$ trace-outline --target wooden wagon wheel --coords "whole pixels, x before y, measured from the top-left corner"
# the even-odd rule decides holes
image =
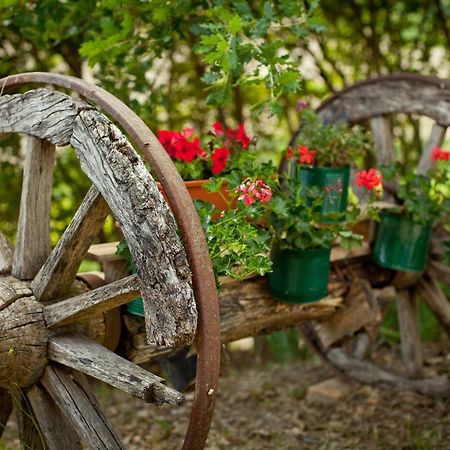
[[[147,339],[154,344],[171,345],[191,342],[194,338],[198,354],[195,395],[183,449],[200,449],[204,447],[212,418],[219,373],[220,351],[218,303],[212,267],[197,214],[182,181],[166,153],[146,125],[126,106],[106,91],[76,78],[44,73],[27,73],[0,79],[0,133],[24,133],[28,135],[18,229],[15,249],[0,232],[0,436],[16,401],[20,436],[23,448],[82,449],[82,443],[93,449],[118,449],[123,447],[101,411],[86,379],[85,374],[103,381],[148,402],[180,405],[184,399],[182,394],[165,385],[163,379],[118,356],[101,345],[103,313],[129,301],[141,293],[145,305]],[[90,291],[81,288],[75,279],[78,268],[110,210],[119,221],[136,265],[138,274]],[[93,183],[77,212],[54,249],[50,248],[49,216],[55,148],[70,144],[75,150],[82,169]],[[100,107],[121,126],[150,162],[165,190],[170,204],[169,208],[139,156],[119,129],[87,102],[53,90],[37,89],[23,94],[5,95],[10,89],[32,83],[59,86],[76,92],[86,100]],[[172,210],[181,231],[183,243],[178,236]]]
[[[438,281],[450,285],[450,269],[439,260],[441,249],[435,236],[437,245],[432,245],[428,265],[424,273],[397,272],[391,284],[395,287],[395,302],[399,319],[402,358],[404,371],[400,374],[365,360],[377,335],[377,329],[367,333],[362,330],[353,336],[353,340],[352,353],[341,347],[324,345],[317,328],[310,323],[301,327],[302,333],[324,359],[345,374],[361,382],[372,384],[385,383],[413,389],[429,394],[442,395],[450,395],[450,384],[446,377],[424,378],[422,346],[420,338],[418,320],[418,295],[422,297],[445,331],[450,337],[450,306],[444,293],[439,286]],[[431,165],[430,157],[433,148],[443,144],[447,127],[450,126],[450,82],[432,77],[410,74],[396,74],[368,80],[357,84],[337,94],[326,101],[319,107],[318,112],[325,122],[340,122],[345,121],[353,124],[368,121],[373,133],[378,164],[388,164],[395,161],[394,137],[391,128],[390,115],[401,113],[427,116],[435,121],[428,141],[424,147],[417,168],[418,173],[424,174]]]

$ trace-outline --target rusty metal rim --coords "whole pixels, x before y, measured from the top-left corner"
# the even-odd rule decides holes
[[[433,84],[442,89],[450,89],[450,81],[438,78],[438,77],[406,72],[400,72],[387,75],[374,77],[358,82],[334,94],[322,102],[316,111],[319,112],[327,107],[331,103],[344,96],[349,92],[360,88],[361,87],[377,83],[381,81],[383,82],[396,81],[413,81],[425,84]]]
[[[129,108],[113,95],[101,88],[78,78],[59,74],[39,72],[30,72],[10,76],[0,79],[0,94],[12,88],[19,87],[29,84],[47,84],[75,91],[82,97],[102,109],[123,128],[132,141],[150,163],[163,187],[169,203],[179,226],[193,276],[193,283],[198,313],[198,328],[196,342],[198,355],[195,394],[188,427],[183,445],[184,450],[200,450],[204,447],[211,423],[218,386],[220,362],[220,330],[218,298],[212,266],[202,228],[191,199],[180,176],[166,152],[146,124]]]

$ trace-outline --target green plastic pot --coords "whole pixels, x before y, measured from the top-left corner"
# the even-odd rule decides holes
[[[290,303],[307,303],[319,300],[327,295],[328,291],[328,281],[330,266],[330,248],[311,249],[303,250],[280,249],[275,246],[272,250],[271,257],[273,264],[273,271],[268,274],[269,287],[274,296],[278,299]]]
[[[298,166],[296,175],[301,183],[303,189],[314,186],[324,189],[329,189],[321,209],[322,215],[327,216],[344,212],[347,207],[348,193],[350,174],[350,166],[338,167],[320,167]],[[331,223],[336,220],[331,217],[326,217],[323,223]]]
[[[377,234],[373,250],[373,260],[381,267],[402,271],[406,271],[419,272],[424,270],[428,259],[429,246],[432,226],[430,224],[424,225],[408,219],[398,213],[383,211],[380,215],[380,222],[378,226]]]

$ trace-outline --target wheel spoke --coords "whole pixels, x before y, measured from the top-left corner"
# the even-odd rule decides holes
[[[39,385],[34,385],[27,393],[27,397],[42,431],[49,450],[82,450],[81,441],[72,427],[67,421],[65,417],[47,392]]]
[[[47,450],[45,440],[33,411],[24,391],[19,391],[21,396],[16,406],[17,420],[20,442],[21,440],[21,446],[23,450]]]
[[[450,267],[440,262],[436,261],[430,261],[429,266],[427,270],[427,274],[428,272],[432,278],[433,277],[445,283],[450,286]]]
[[[41,382],[54,401],[81,438],[91,449],[102,450],[115,450],[124,448],[100,408],[95,398],[87,381],[83,375],[72,370],[57,366],[53,367],[47,367]]]
[[[138,278],[135,274],[126,278],[77,296],[45,307],[44,310],[44,315],[47,326],[64,325],[92,317],[124,304],[139,296]]]
[[[71,222],[41,269],[32,282],[32,289],[37,299],[46,300],[62,295],[71,285],[75,279],[79,266],[94,238],[100,230],[109,212],[109,209],[106,203],[95,187],[91,187]]]
[[[8,273],[11,271],[12,263],[12,258],[13,254],[11,245],[4,235],[0,231],[0,274]]]
[[[404,365],[409,376],[413,377],[417,377],[422,373],[423,359],[418,319],[418,310],[417,299],[406,290],[398,292],[396,300],[401,340],[401,348]]]
[[[389,164],[394,162],[396,158],[395,154],[395,150],[391,128],[390,119],[386,116],[378,116],[370,119],[370,124],[373,132],[374,142],[378,157],[377,164]]]
[[[7,391],[0,387],[0,437],[1,437],[6,426],[10,415],[12,411],[13,401],[12,403],[12,398],[8,391]]]
[[[50,208],[54,165],[55,161],[55,145],[33,137],[28,137],[23,179],[18,230],[12,268],[12,274],[21,279],[32,279],[36,274],[50,253],[51,249],[50,240]]]
[[[432,129],[430,137],[423,150],[418,166],[417,172],[422,175],[425,174],[432,164],[431,157],[432,151],[434,147],[440,147],[444,141],[446,130],[447,127],[435,123]]]
[[[164,385],[163,379],[122,358],[94,341],[83,336],[57,336],[50,338],[49,347],[49,359],[89,375],[148,402],[159,404],[167,403],[175,405],[183,404],[184,397],[181,393]]]

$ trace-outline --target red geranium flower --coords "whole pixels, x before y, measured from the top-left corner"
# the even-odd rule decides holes
[[[382,175],[377,169],[371,168],[371,169],[362,171],[356,174],[355,183],[358,187],[364,187],[368,190],[374,190],[378,193],[381,192],[382,182]]]
[[[158,130],[158,139],[167,152],[171,158],[175,158],[176,147],[175,145],[177,141],[179,141],[181,137],[181,133],[173,131],[167,130]]]
[[[293,152],[292,148],[288,148],[286,152],[286,159],[291,159],[294,155],[294,150]]]
[[[449,161],[450,159],[450,151],[443,150],[442,148],[436,147],[432,149],[431,158],[431,160],[436,161]]]
[[[249,147],[251,140],[249,136],[245,133],[244,124],[241,123],[238,127],[234,133],[234,139],[241,144],[244,149],[246,149]]]
[[[316,151],[315,150],[311,150],[306,146],[299,145],[298,147],[298,151],[300,155],[299,160],[300,164],[313,165],[314,163],[314,157],[316,153]]]
[[[223,136],[224,134],[224,129],[223,125],[219,122],[215,122],[212,126],[212,133],[217,136]]]
[[[205,151],[200,146],[200,142],[198,138],[194,138],[193,140],[188,140],[193,136],[194,130],[191,128],[185,128],[182,133],[173,131],[163,130],[158,130],[158,139],[172,159],[177,159],[186,162],[190,162],[198,156],[205,156]]]
[[[220,173],[225,169],[229,155],[230,155],[230,150],[224,147],[221,147],[217,149],[211,154],[212,163],[211,172],[215,175]]]

